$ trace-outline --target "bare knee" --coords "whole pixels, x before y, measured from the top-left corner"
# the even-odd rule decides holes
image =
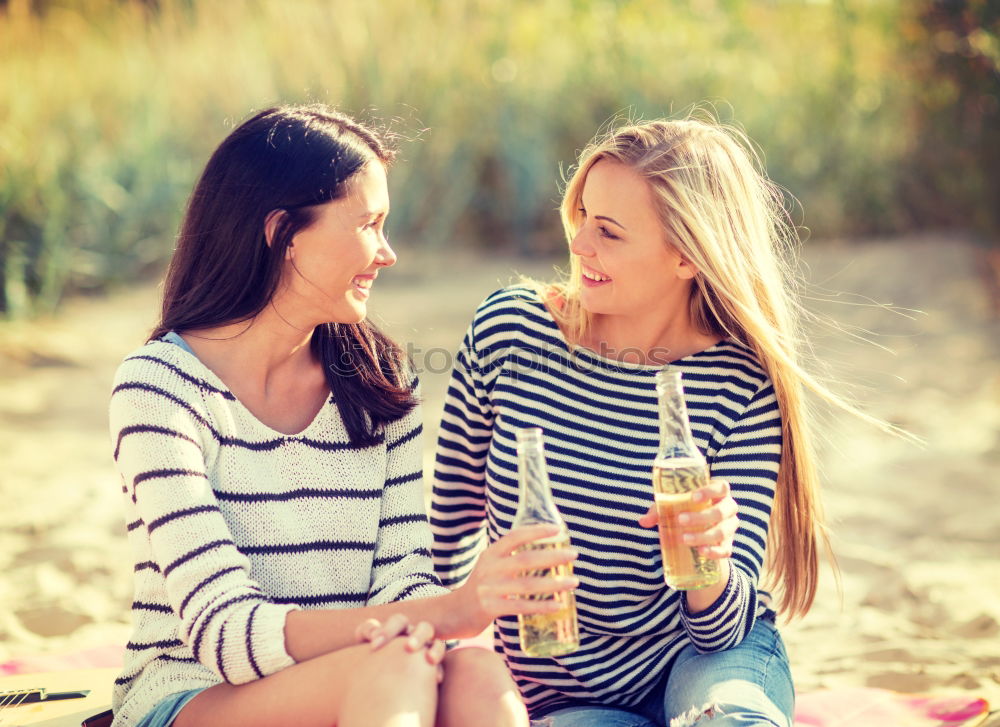
[[[700,707],[693,707],[686,712],[676,717],[670,721],[669,727],[694,727],[699,724],[716,718],[725,714],[721,707],[715,704],[707,704]]]
[[[355,727],[375,725],[415,725],[428,726],[433,724],[438,700],[436,665],[428,663],[425,651],[410,652],[405,649],[405,640],[396,638],[373,652],[367,645],[357,649],[357,663],[346,685],[346,693],[337,721],[339,727]]]
[[[452,651],[446,655],[444,665],[444,680],[441,691],[441,701],[438,724],[444,726],[467,724],[490,725],[488,724],[519,726],[528,724],[527,713],[514,682],[505,663],[499,655],[481,648],[465,648]]]
[[[446,654],[444,662],[445,680],[466,689],[476,690],[478,692],[504,692],[514,687],[514,683],[502,658],[495,653],[481,648],[469,647],[454,650]]]
[[[751,724],[770,727],[787,727],[787,722],[783,719],[776,715],[768,715],[752,709],[749,710],[730,705],[717,703],[708,703],[699,707],[693,707],[686,712],[670,720],[669,727],[709,727],[714,723],[723,722],[730,725],[732,719],[739,719],[741,724]],[[774,720],[781,719],[780,723]]]
[[[436,691],[436,666],[429,663],[423,649],[413,652],[407,651],[405,647],[406,639],[397,638],[376,650],[369,652],[359,665],[356,680],[371,681],[372,675],[388,691],[398,690],[402,685],[410,685],[415,688]]]

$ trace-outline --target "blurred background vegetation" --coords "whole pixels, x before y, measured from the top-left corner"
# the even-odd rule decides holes
[[[866,236],[944,227],[971,230],[987,244],[1000,247],[1000,0],[450,0],[0,0],[0,317],[52,311],[66,294],[97,291],[162,270],[186,197],[210,150],[249,112],[277,102],[320,101],[389,125],[400,136],[401,160],[390,177],[393,203],[390,230],[413,246],[543,253],[563,246],[556,215],[560,172],[600,126],[616,116],[650,117],[683,113],[694,104],[710,104],[722,120],[738,122],[763,149],[770,175],[800,200],[797,218],[811,237]]]

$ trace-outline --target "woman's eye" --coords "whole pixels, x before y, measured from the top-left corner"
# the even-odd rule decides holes
[[[579,209],[578,207],[578,212],[582,215],[580,216],[586,217],[586,209],[582,207],[580,207]]]
[[[612,233],[604,226],[599,226],[598,230],[601,236],[609,239],[616,240],[620,238]]]

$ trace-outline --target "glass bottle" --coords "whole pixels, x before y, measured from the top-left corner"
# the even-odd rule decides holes
[[[653,466],[652,479],[665,581],[667,585],[679,590],[694,590],[717,584],[721,576],[719,560],[703,557],[697,550],[683,543],[684,530],[676,520],[681,513],[700,511],[710,506],[709,502],[693,502],[692,492],[708,484],[710,475],[707,462],[693,440],[684,398],[681,372],[668,366],[657,372],[656,382],[659,404],[660,445]]]
[[[554,503],[546,468],[541,428],[519,428],[516,433],[520,492],[517,509],[512,528],[553,523],[560,526],[561,531],[554,536],[537,540],[522,546],[517,550],[570,548],[570,542],[568,530]],[[534,599],[555,600],[563,605],[557,612],[518,615],[519,634],[522,651],[529,656],[544,657],[567,654],[579,648],[579,639],[575,597],[572,591],[563,591],[555,593],[539,594],[524,597]],[[572,563],[561,565],[529,571],[526,575],[541,577],[571,577]]]

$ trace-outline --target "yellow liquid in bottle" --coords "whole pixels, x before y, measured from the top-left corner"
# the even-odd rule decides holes
[[[558,611],[538,614],[518,614],[520,648],[525,654],[535,657],[545,657],[563,655],[579,649],[579,635],[574,592],[570,591],[562,591],[557,593],[535,594],[523,597],[538,600],[555,600],[562,606]],[[569,536],[556,536],[555,538],[539,540],[523,546],[517,550],[537,550],[570,548]],[[570,577],[572,573],[572,563],[529,571],[525,575],[539,577]]]
[[[659,534],[665,581],[667,585],[679,590],[695,590],[719,583],[721,573],[719,561],[701,556],[697,550],[683,543],[683,534],[689,530],[680,527],[677,521],[678,514],[695,512],[706,509],[710,502],[692,502],[693,491],[708,484],[709,474],[707,464],[696,460],[657,460],[653,468],[653,488],[659,526]]]

